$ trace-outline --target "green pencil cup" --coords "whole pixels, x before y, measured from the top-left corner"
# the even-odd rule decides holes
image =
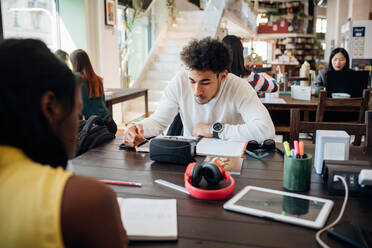
[[[284,189],[291,191],[301,192],[308,191],[310,188],[311,177],[312,167],[312,156],[306,152],[306,157],[301,159],[293,158],[286,155],[284,157],[284,168],[283,185]]]

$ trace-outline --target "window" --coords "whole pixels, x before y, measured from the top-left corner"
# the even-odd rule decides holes
[[[32,38],[39,39],[46,43],[51,50],[55,50],[59,48],[58,41],[57,12],[56,0],[1,0],[1,12],[2,16],[3,38]]]
[[[319,33],[326,33],[327,31],[327,19],[325,18],[317,18],[316,25],[316,32]]]
[[[262,60],[265,61],[270,60],[268,52],[269,47],[270,47],[266,41],[254,41],[252,42],[245,42],[243,43],[244,51],[244,56],[248,56],[252,51],[252,47],[255,53],[262,57]]]

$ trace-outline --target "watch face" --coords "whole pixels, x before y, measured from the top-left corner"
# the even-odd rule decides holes
[[[221,131],[223,127],[222,123],[216,122],[218,123],[214,123],[213,126],[213,130],[217,132]]]

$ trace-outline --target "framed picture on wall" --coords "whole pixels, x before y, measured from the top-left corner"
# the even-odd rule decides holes
[[[115,0],[105,0],[105,24],[107,25],[114,26],[116,21],[115,8]]]

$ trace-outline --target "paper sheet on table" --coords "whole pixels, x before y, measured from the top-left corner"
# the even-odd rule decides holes
[[[120,207],[122,221],[127,233],[129,240],[177,240],[178,233],[177,228],[177,204],[176,199],[155,199],[133,198],[122,198],[118,197],[117,199]]]
[[[202,138],[197,145],[196,149],[196,153],[199,155],[211,155],[223,157],[243,157],[245,152],[246,142],[230,141],[223,140],[219,139],[209,138]]]

